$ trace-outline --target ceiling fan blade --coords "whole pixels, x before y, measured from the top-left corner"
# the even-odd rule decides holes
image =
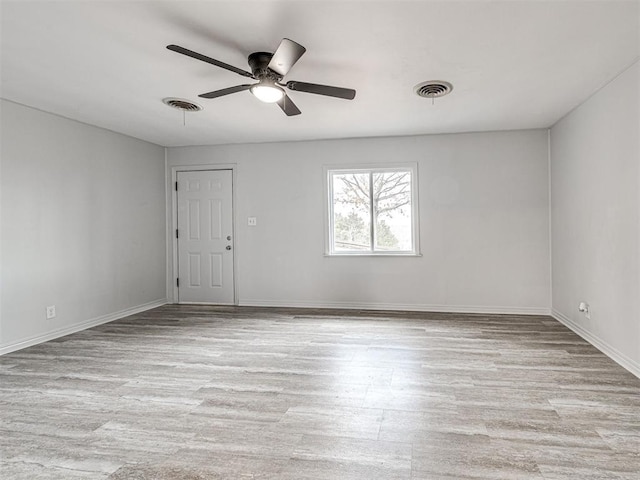
[[[351,100],[355,98],[356,91],[352,89],[310,83],[295,81],[288,81],[285,86],[291,90],[304,92],[339,98]]]
[[[278,105],[283,111],[287,116],[293,116],[301,114],[301,112],[298,108],[289,97],[285,94],[277,103]]]
[[[295,42],[284,37],[280,44],[274,53],[267,67],[284,77],[305,52],[306,48]]]
[[[191,57],[216,66],[233,72],[243,76],[251,78],[255,78],[252,73],[243,70],[233,66],[198,53],[177,45],[168,45],[166,48],[172,51]]]
[[[215,98],[234,93],[250,89],[254,85],[247,84],[243,85],[239,85],[227,88],[206,93],[198,95],[199,97],[204,98],[210,99]]]

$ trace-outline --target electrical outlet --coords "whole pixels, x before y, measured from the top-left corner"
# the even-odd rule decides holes
[[[51,305],[46,307],[46,319],[52,319],[56,317],[56,309],[55,305]]]
[[[257,224],[257,218],[255,217],[248,217],[248,226],[256,226]]]

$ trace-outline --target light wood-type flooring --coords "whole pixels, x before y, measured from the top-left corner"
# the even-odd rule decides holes
[[[640,479],[640,381],[550,317],[214,307],[169,305],[0,357],[0,479],[153,479],[157,480],[208,479],[354,480],[553,479]]]

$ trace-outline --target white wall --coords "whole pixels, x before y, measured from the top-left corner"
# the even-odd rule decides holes
[[[554,126],[551,130],[551,174],[553,298],[552,305],[554,315],[625,366],[640,376],[640,316],[638,308],[640,301],[640,121],[640,66],[636,63]],[[577,310],[580,301],[588,302],[592,309],[591,320]]]
[[[1,285],[0,352],[6,352],[111,319],[162,302],[165,298],[166,241],[164,148],[155,145],[8,102],[1,101],[1,256],[2,260]],[[56,304],[57,318],[45,320],[45,306]]]
[[[168,166],[231,164],[237,165],[236,214],[237,295],[240,304],[271,305],[332,306],[459,311],[548,313],[550,304],[548,180],[548,147],[546,130],[286,143],[168,148]],[[357,257],[324,257],[323,165],[376,163],[418,162],[419,173],[421,257],[385,258]],[[247,227],[247,216],[257,216],[258,227]]]

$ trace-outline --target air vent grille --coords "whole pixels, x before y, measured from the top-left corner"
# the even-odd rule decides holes
[[[169,97],[163,99],[163,103],[171,107],[184,111],[192,112],[199,111],[203,110],[203,107],[199,105],[189,101],[185,99]]]
[[[418,84],[414,88],[414,90],[417,95],[424,98],[434,98],[441,97],[448,94],[452,91],[453,87],[449,82],[441,81],[429,81]]]

